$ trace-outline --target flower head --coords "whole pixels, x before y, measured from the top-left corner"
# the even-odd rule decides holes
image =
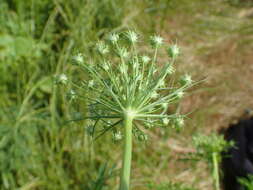
[[[169,108],[168,107],[168,103],[162,103],[162,107],[165,109]]]
[[[156,49],[140,55],[139,54],[138,47],[134,47],[126,45],[125,40],[121,39],[118,34],[114,33],[109,36],[110,41],[113,45],[109,46],[107,41],[98,42],[96,46],[97,52],[102,55],[108,53],[110,47],[111,51],[110,55],[101,57],[91,64],[79,64],[77,65],[87,72],[87,76],[85,82],[79,81],[86,86],[76,84],[77,90],[82,90],[83,87],[88,96],[87,101],[89,104],[89,115],[94,116],[98,118],[97,122],[102,125],[109,120],[113,123],[110,124],[115,133],[114,127],[122,123],[126,115],[131,118],[136,126],[142,123],[148,128],[161,125],[173,125],[174,128],[178,129],[182,127],[184,123],[184,118],[175,114],[166,113],[167,108],[172,104],[184,96],[185,90],[188,86],[184,85],[178,86],[176,82],[167,82],[171,77],[170,75],[176,71],[173,66],[175,59],[171,59],[169,63],[160,63],[158,58],[159,52],[158,47],[162,46],[163,42],[163,38],[157,35],[150,38],[152,46]],[[125,33],[128,41],[135,44],[138,40],[138,36],[134,31],[129,31]],[[191,80],[190,76],[185,76],[180,80],[188,84]],[[173,56],[178,55],[176,46],[172,46],[171,51]],[[83,56],[78,54],[75,58],[77,61],[83,63]],[[78,94],[70,91],[69,95],[72,99],[76,99]],[[136,137],[145,139],[146,137],[137,132]],[[116,140],[120,135],[114,134]],[[154,53],[150,57],[146,56],[151,54],[152,51]],[[86,81],[88,77],[90,80]],[[152,62],[150,58],[152,56]],[[106,127],[104,130],[108,130]],[[83,92],[78,93],[82,94]]]
[[[218,135],[214,133],[212,133],[208,135],[198,134],[194,135],[192,139],[193,139],[193,143],[197,151],[197,154],[201,155],[199,156],[204,156],[205,159],[212,159],[212,153],[218,153],[218,154],[226,150],[234,145],[233,141],[228,142],[228,141],[225,140],[223,135]]]
[[[96,45],[98,52],[102,55],[104,55],[108,53],[109,52],[109,48],[108,47],[104,42],[101,41],[96,44]]]
[[[180,83],[183,85],[188,85],[192,84],[192,80],[190,75],[186,74],[187,75],[182,76],[180,80]]]
[[[68,94],[67,94],[70,100],[71,101],[77,99],[77,95],[75,91],[72,89],[71,89]]]
[[[94,87],[94,80],[90,80],[88,83],[88,87],[90,88]]]
[[[176,98],[182,98],[184,96],[184,92],[180,90],[180,92],[179,90],[176,94]]]
[[[163,38],[160,36],[154,35],[156,36],[151,36],[150,41],[152,47],[158,47],[162,45],[163,43]]]
[[[116,33],[114,33],[109,36],[109,40],[112,44],[116,44],[117,43],[119,39],[119,35]]]
[[[61,74],[57,77],[56,82],[57,83],[66,85],[64,84],[67,84],[68,80],[67,76],[65,74]]]
[[[79,64],[82,64],[84,62],[83,55],[80,53],[79,53],[73,57],[74,61],[75,61]]]
[[[138,36],[134,31],[128,30],[130,31],[126,32],[126,36],[130,43],[134,44],[135,43],[138,41]]]
[[[184,125],[184,118],[181,116],[177,116],[179,117],[174,118],[173,123],[174,124],[173,127],[174,128],[178,130],[180,130]]]
[[[151,94],[151,98],[155,99],[158,98],[159,94],[156,92],[154,92]]]
[[[176,44],[171,46],[168,48],[168,53],[169,57],[173,58],[173,59],[177,57],[178,56],[180,52],[179,48]]]
[[[141,141],[147,141],[148,140],[148,136],[147,135],[142,133],[143,134],[139,134],[138,136],[138,140]]]
[[[122,139],[122,135],[120,131],[118,131],[114,133],[114,140],[117,141],[121,140]]]
[[[150,62],[151,58],[150,60],[150,57],[144,55],[144,56],[141,57],[142,62],[145,64],[149,62]]]
[[[164,125],[168,125],[169,123],[169,119],[167,118],[163,118],[162,120]]]

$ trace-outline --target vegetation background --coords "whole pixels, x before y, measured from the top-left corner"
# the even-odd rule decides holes
[[[106,135],[93,142],[89,134],[89,123],[82,121],[69,123],[68,120],[82,116],[86,111],[85,103],[68,102],[65,90],[54,85],[54,76],[61,73],[67,74],[76,78],[84,77],[69,64],[73,53],[77,52],[92,55],[91,49],[98,40],[104,37],[106,33],[131,28],[146,36],[156,33],[160,34],[169,42],[177,42],[183,51],[178,64],[179,71],[183,73],[192,73],[195,80],[206,78],[205,82],[193,89],[179,106],[183,112],[193,111],[182,133],[176,133],[169,129],[149,132],[150,140],[146,142],[135,142],[133,157],[132,187],[139,190],[154,189],[165,190],[170,189],[170,182],[184,183],[199,189],[212,189],[211,177],[206,166],[203,162],[193,163],[185,160],[185,154],[192,152],[191,135],[197,132],[207,133],[218,130],[239,118],[245,108],[253,108],[253,82],[253,14],[252,1],[238,0],[126,0],[0,0],[0,7],[0,190],[7,190],[111,190],[116,189],[118,170],[120,166],[121,143],[113,143],[111,135]]]

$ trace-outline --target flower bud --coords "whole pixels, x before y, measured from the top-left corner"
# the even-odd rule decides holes
[[[109,67],[106,63],[103,68],[104,68],[105,71],[108,71],[109,69]]]
[[[169,119],[167,118],[163,118],[162,121],[164,125],[168,125],[169,123]]]
[[[122,139],[122,135],[120,131],[117,132],[113,134],[114,136],[114,140],[117,141],[118,141]]]
[[[116,44],[117,43],[119,39],[119,35],[115,33],[114,33],[109,36],[109,40],[110,40],[112,44]]]
[[[157,92],[153,92],[151,95],[151,98],[154,99],[158,98],[159,94]]]
[[[168,103],[162,103],[162,107],[165,109],[169,108],[168,107]]]
[[[147,122],[145,122],[145,128],[148,129],[152,128],[153,126],[153,119],[152,121],[149,117],[147,120]],[[151,111],[152,111],[152,110],[151,109]]]
[[[192,82],[191,76],[187,74],[185,75],[182,77],[181,76],[180,83],[183,85],[190,85]]]
[[[168,53],[169,57],[173,58],[173,59],[177,57],[178,56],[180,52],[178,47],[176,44],[171,46],[168,48]]]
[[[144,56],[141,57],[142,62],[145,64],[149,62],[150,62],[151,58],[150,60],[150,57],[144,55]]]
[[[152,128],[152,124],[150,123],[145,123],[145,128],[148,129]]]
[[[147,141],[148,140],[148,136],[145,134],[139,134],[138,136],[138,140],[143,141]]]
[[[76,99],[77,97],[77,95],[75,91],[71,89],[68,94],[68,96],[70,100],[71,101]]]
[[[150,39],[151,46],[155,48],[161,46],[163,43],[163,38],[159,36],[151,36]]]
[[[102,55],[104,55],[108,53],[109,52],[109,48],[108,47],[104,42],[101,41],[97,43],[96,46],[98,52]]]
[[[134,44],[135,43],[138,41],[138,35],[133,31],[128,31],[126,34],[126,36],[130,43]]]
[[[179,91],[175,94],[176,98],[180,99],[181,98],[184,96],[184,92],[181,90]]]
[[[88,87],[90,88],[94,87],[94,80],[90,80],[88,83]]]
[[[173,120],[173,125],[174,123],[173,128],[174,128],[178,130],[180,130],[184,125],[184,118],[181,116],[178,117]]]
[[[66,85],[68,81],[68,79],[66,75],[65,74],[61,74],[57,77],[56,78],[56,83],[58,84],[62,84]]]
[[[74,61],[78,63],[78,64],[82,64],[84,62],[83,57],[84,56],[80,53],[79,53],[73,57]]]

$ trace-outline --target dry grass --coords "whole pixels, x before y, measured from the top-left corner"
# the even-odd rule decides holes
[[[141,171],[135,171],[133,179],[138,179],[138,175],[149,176],[158,184],[171,180],[183,182],[187,184],[193,184],[199,189],[212,190],[212,183],[208,168],[206,164],[201,162],[194,164],[180,160],[186,153],[194,151],[191,145],[191,137],[194,133],[199,132],[208,134],[212,131],[218,131],[222,128],[226,128],[229,124],[237,121],[243,114],[246,108],[253,108],[253,39],[253,31],[247,31],[247,27],[253,27],[250,15],[252,8],[242,8],[232,7],[221,1],[203,2],[198,1],[198,6],[189,5],[188,9],[193,8],[192,12],[186,12],[187,7],[177,9],[178,13],[172,13],[167,19],[165,25],[167,26],[160,32],[166,35],[173,41],[178,38],[179,43],[182,48],[183,56],[178,67],[181,72],[186,72],[193,73],[193,78],[197,80],[206,79],[192,90],[180,105],[183,112],[188,112],[193,111],[184,131],[178,135],[172,132],[172,137],[165,141],[161,141],[161,134],[157,133],[151,137],[155,143],[154,148],[151,143],[143,154],[150,160],[154,160],[151,157],[158,152],[163,152],[159,159],[159,163],[153,164],[152,168],[156,169],[156,173],[147,166],[141,167]],[[219,10],[214,10],[215,7],[219,7]],[[178,16],[173,18],[173,14]]]

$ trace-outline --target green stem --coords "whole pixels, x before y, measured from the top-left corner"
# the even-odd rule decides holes
[[[218,158],[218,156],[216,152],[212,153],[213,169],[213,176],[215,184],[214,183],[215,187],[215,190],[219,190],[220,188],[219,179],[220,181],[219,177],[218,162],[217,156]]]
[[[130,176],[131,166],[132,148],[132,126],[133,118],[131,115],[127,115],[127,113],[124,118],[124,131],[125,129],[124,148],[123,161],[121,173],[120,184],[119,190],[129,190],[130,184]]]

